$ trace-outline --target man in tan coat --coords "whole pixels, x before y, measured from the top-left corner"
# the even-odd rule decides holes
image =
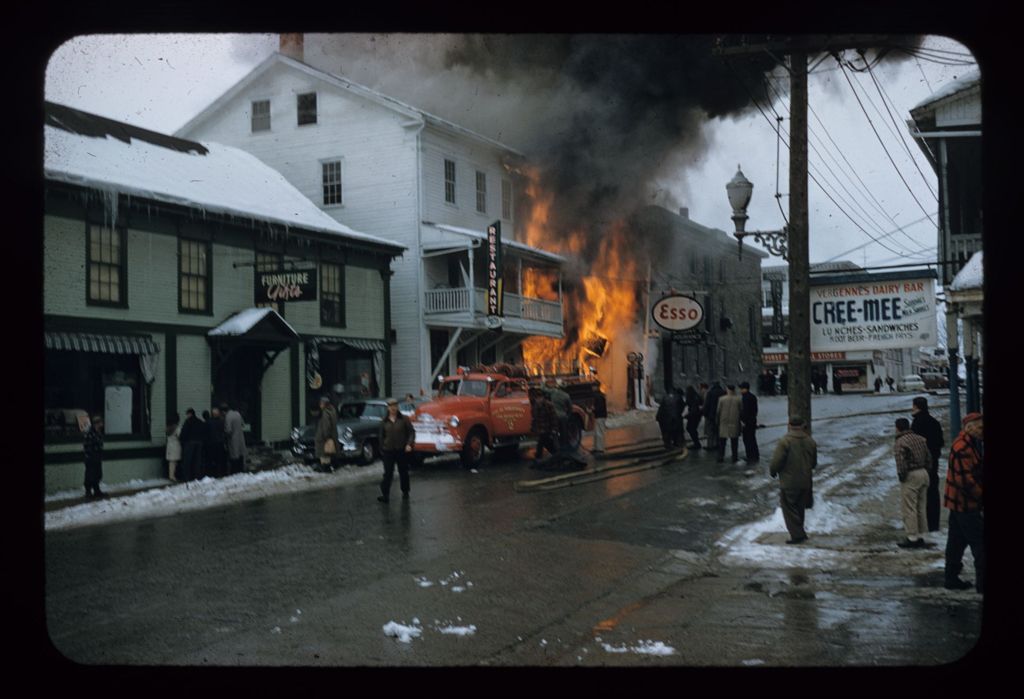
[[[320,399],[319,405],[320,413],[314,438],[315,451],[320,463],[319,470],[332,473],[338,448],[337,435],[337,426],[338,418],[337,413],[328,396],[324,395]]]
[[[778,475],[780,487],[780,504],[786,526],[791,538],[786,542],[790,544],[800,544],[808,538],[804,526],[805,510],[812,505],[812,473],[817,464],[817,444],[805,430],[804,421],[801,417],[793,416],[789,422],[789,431],[777,443],[770,465],[770,474],[773,479]]]
[[[738,441],[740,434],[740,419],[742,408],[741,398],[736,392],[735,385],[731,383],[727,385],[727,393],[720,398],[717,405],[718,441],[718,452],[717,463],[723,463],[725,454],[726,440],[730,441],[731,454],[733,463],[738,462]]]

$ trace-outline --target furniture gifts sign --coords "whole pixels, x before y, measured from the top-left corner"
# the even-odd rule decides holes
[[[814,286],[810,290],[811,350],[816,352],[863,349],[879,350],[916,347],[936,344],[937,323],[934,278],[906,278]]]

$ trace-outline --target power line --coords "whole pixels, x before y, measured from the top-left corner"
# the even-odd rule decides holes
[[[856,185],[850,175],[851,172],[861,184],[861,193],[865,193],[874,205],[875,210],[888,219],[893,226],[900,227],[882,206],[870,191],[859,175],[856,168],[851,164],[839,146],[832,137],[829,131],[812,107],[808,105],[809,110],[821,126],[829,140],[846,163],[847,168],[843,168],[825,145],[824,141],[809,129],[809,134],[816,137],[837,167],[856,188]],[[861,206],[852,192],[846,188],[828,165],[815,145],[810,143],[812,150],[821,157],[824,166],[863,214],[864,218],[869,221],[879,233],[883,232],[882,226]],[[905,237],[915,246],[922,244],[905,233]],[[769,84],[769,88],[773,90],[777,98],[781,100],[779,93]]]
[[[876,238],[855,220],[835,199],[829,191],[808,168],[808,176],[810,180],[814,181],[825,195],[841,213],[842,213],[853,223],[855,227],[884,248],[897,255],[901,255],[901,252],[890,247]],[[727,59],[726,64],[730,70],[747,92],[755,106],[768,123],[770,127],[778,133],[782,129],[773,125],[770,119],[761,107],[759,103],[746,84],[731,65]],[[788,141],[783,140],[783,141],[789,149]]]
[[[871,78],[890,117],[897,131],[900,135],[900,139],[911,161],[914,165],[932,196],[938,202],[937,194],[933,192],[931,184],[925,176],[918,164],[909,145],[906,140],[907,136],[899,127],[886,101],[887,96],[878,80],[875,76],[874,72],[869,69],[868,73]]]
[[[925,208],[920,202],[896,165],[873,123],[858,95],[847,72],[844,69],[843,74],[847,81],[861,109],[868,121],[880,144],[901,180],[904,184],[911,196],[925,214],[929,215]],[[842,60],[836,54],[836,58],[842,66]]]
[[[845,251],[825,261],[826,262],[834,261],[839,258],[859,250],[871,244],[871,242],[868,242]],[[929,219],[925,216],[902,226],[905,228]],[[897,229],[886,233],[884,237],[893,235],[901,229]]]

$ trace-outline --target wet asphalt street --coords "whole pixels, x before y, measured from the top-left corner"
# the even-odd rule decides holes
[[[820,553],[793,561],[782,544],[778,561],[744,559],[723,543],[723,535],[773,514],[778,499],[765,465],[719,464],[706,452],[690,452],[667,464],[599,481],[545,491],[518,492],[515,484],[556,474],[530,469],[528,459],[489,463],[475,474],[452,462],[429,463],[413,471],[411,500],[377,504],[375,482],[287,495],[167,517],[46,533],[46,620],[51,643],[66,658],[82,664],[182,666],[639,666],[732,667],[929,666],[952,662],[969,652],[980,634],[982,606],[979,594],[942,590],[941,549],[907,553],[892,546],[899,527],[895,488],[880,499],[863,490],[865,480],[892,476],[884,427],[844,443],[842,465],[858,464],[863,473],[851,479],[849,468],[824,469],[815,495],[862,513],[864,523],[811,538]],[[647,425],[613,432],[609,445],[636,446],[656,434]],[[419,632],[407,644],[383,632],[391,621]],[[774,426],[758,433],[766,458],[783,428]],[[759,534],[759,543],[782,543],[785,532]],[[888,415],[876,418],[878,426],[892,424]],[[672,653],[637,652],[663,647]]]

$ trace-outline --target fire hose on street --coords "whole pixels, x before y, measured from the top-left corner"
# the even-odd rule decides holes
[[[514,491],[521,493],[544,491],[595,482],[660,467],[673,462],[686,459],[689,453],[688,449],[684,447],[666,452],[663,448],[659,447],[629,452],[637,456],[620,463],[608,464],[534,480],[518,481],[514,483]]]

